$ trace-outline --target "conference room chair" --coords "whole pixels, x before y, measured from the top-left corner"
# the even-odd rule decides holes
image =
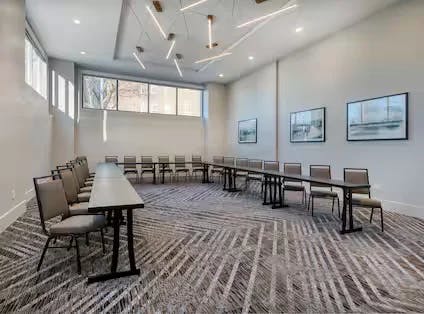
[[[263,169],[265,170],[274,171],[278,171],[280,170],[280,166],[279,161],[264,161],[263,164]],[[261,192],[263,192],[263,190],[265,182],[262,180],[261,188]],[[270,189],[270,190],[272,194],[272,185]]]
[[[332,187],[324,184],[314,183],[311,182],[309,186],[310,186],[310,190],[308,204],[308,212],[311,204],[311,213],[313,217],[314,203],[314,199],[318,198],[321,199],[332,199],[332,214],[334,211],[334,206],[335,200],[337,200],[338,208],[338,215],[340,218],[340,203],[338,193],[333,191]],[[315,178],[326,179],[331,179],[331,169],[329,165],[310,165],[310,176]]]
[[[82,171],[82,173],[85,179],[85,185],[91,186],[93,184],[94,180],[94,175],[90,174],[88,166],[88,162],[85,160],[81,160],[76,162],[80,164]]]
[[[302,193],[302,204],[306,204],[306,189],[301,180],[292,179],[288,179],[284,178],[283,181],[283,192],[285,191],[300,192]],[[284,163],[283,166],[283,170],[285,174],[292,175],[299,175],[300,177],[302,170],[301,163]]]
[[[37,267],[37,272],[41,268],[47,249],[56,248],[68,248],[75,247],[76,251],[77,270],[80,275],[81,272],[80,252],[79,249],[78,238],[92,232],[100,232],[102,240],[103,252],[105,249],[104,244],[103,229],[106,225],[106,221],[104,215],[71,215],[70,212],[63,185],[62,179],[58,176],[49,176],[34,178],[33,180],[43,233],[47,235],[47,239],[44,247]],[[65,246],[57,246],[49,247],[51,241],[62,237],[71,237],[71,241],[69,245]]]
[[[262,182],[263,180],[263,175],[259,173],[252,172],[248,172],[248,174],[246,178],[246,188],[248,188],[250,184],[251,181],[257,181]],[[251,168],[261,170],[263,169],[263,161],[258,159],[249,159],[248,162],[248,167]],[[261,187],[262,193],[263,191],[263,184]]]
[[[195,177],[197,177],[197,174],[198,172],[203,173],[203,168],[202,157],[199,155],[192,155],[192,175]]]
[[[185,174],[185,179],[187,182],[187,180],[189,173],[189,169],[186,165],[185,158],[185,156],[181,155],[176,155],[175,158],[175,175],[179,180],[179,174],[181,173]]]
[[[384,232],[383,215],[383,211],[382,204],[380,200],[372,199],[371,196],[370,188],[360,188],[352,190],[352,205],[367,208],[371,208],[370,223],[372,223],[374,210],[375,208],[380,209],[381,227],[381,231]],[[368,169],[362,168],[344,168],[344,181],[357,184],[369,184],[369,178]],[[369,196],[364,198],[364,195]]]
[[[118,156],[105,156],[105,162],[108,163],[117,163],[118,161]]]
[[[91,194],[91,191],[92,187],[90,186],[85,186],[84,181],[84,180],[79,178],[82,176],[80,167],[82,167],[78,164],[76,164],[72,166],[72,171],[74,179],[77,189],[77,194],[79,202],[88,202],[90,198]],[[58,169],[62,168],[59,165]]]
[[[88,161],[86,156],[77,156],[75,160],[75,161],[80,163],[84,167],[88,178],[94,178],[95,174],[96,173],[91,173],[89,172]]]
[[[139,174],[137,169],[136,160],[136,156],[124,156],[124,175],[131,174],[135,174],[136,176],[136,181],[138,184],[139,180]]]
[[[140,174],[140,181],[145,173],[149,173],[154,174],[155,169],[153,163],[153,157],[151,156],[141,156],[141,162],[142,162]]]
[[[216,175],[218,176],[219,180],[220,181],[221,181],[223,173],[223,167],[217,166],[212,166],[211,173],[212,177]],[[213,156],[213,163],[223,164],[224,162],[224,157],[222,156]]]
[[[248,158],[236,158],[236,159],[235,163],[237,167],[248,167]],[[244,179],[245,181],[245,185],[247,188],[246,181],[248,175],[248,171],[238,170],[237,169],[236,176],[236,177],[240,177]]]
[[[169,163],[169,156],[158,156],[159,168],[159,174],[166,173],[164,174],[168,173],[169,175],[170,181],[172,181],[173,171]]]
[[[234,166],[235,162],[235,158],[233,157],[223,157],[223,162],[225,165]]]

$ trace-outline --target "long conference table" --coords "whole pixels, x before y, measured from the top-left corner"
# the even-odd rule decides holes
[[[96,168],[96,172],[89,202],[88,209],[89,213],[99,213],[112,212],[114,217],[113,222],[113,248],[110,272],[88,277],[88,283],[103,281],[115,278],[140,274],[140,270],[136,267],[134,251],[133,224],[133,209],[144,208],[144,203],[131,184],[123,174],[121,169],[116,165],[112,163],[99,163]],[[128,253],[130,269],[123,271],[117,271],[119,258],[120,234],[121,219],[123,210],[127,212],[127,220],[126,222],[127,230]]]

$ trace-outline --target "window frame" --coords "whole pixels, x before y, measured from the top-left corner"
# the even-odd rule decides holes
[[[204,98],[204,89],[200,88],[193,88],[170,84],[166,84],[161,82],[155,82],[144,80],[138,80],[131,78],[122,78],[110,75],[106,75],[86,73],[82,72],[81,74],[81,107],[80,105],[81,110],[95,110],[117,112],[123,112],[135,114],[150,115],[172,116],[190,118],[203,118]],[[84,107],[84,90],[85,86],[84,81],[84,77],[91,77],[107,79],[116,80],[117,87],[116,98],[116,109],[90,108]],[[147,84],[148,95],[147,96],[147,112],[132,111],[124,110],[119,110],[119,81],[124,81],[138,83],[143,84]],[[157,113],[153,113],[150,111],[151,107],[150,96],[150,85],[169,87],[176,89],[175,110],[175,114]],[[200,114],[199,116],[189,115],[178,115],[178,93],[179,89],[190,89],[200,91],[201,95]]]
[[[50,92],[49,83],[49,64],[44,52],[40,47],[37,41],[33,37],[32,33],[26,28],[24,38],[24,55],[25,67],[24,82],[34,91],[44,99],[48,101]],[[40,91],[38,91],[36,87],[34,81],[33,56],[34,52],[38,58],[40,62],[38,71],[37,75],[39,75],[39,83],[38,81]],[[31,81],[30,85],[27,81],[27,60],[26,41],[28,41],[30,45],[31,49],[31,57],[30,55],[31,62],[30,66],[31,70]],[[42,71],[42,66],[46,67],[45,68],[45,81],[43,82],[41,81]],[[43,62],[43,64],[40,63]]]

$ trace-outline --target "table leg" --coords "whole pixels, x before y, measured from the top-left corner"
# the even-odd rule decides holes
[[[238,192],[242,190],[238,189],[237,188],[236,183],[236,179],[237,175],[236,174],[237,170],[236,169],[232,169],[230,173],[230,176],[231,182],[229,191],[232,192]]]
[[[288,207],[288,206],[284,204],[284,199],[282,189],[281,177],[277,177],[279,178],[274,178],[274,197],[272,209],[279,208]],[[278,202],[277,199],[277,188],[278,190]]]
[[[223,190],[227,190],[227,169],[225,168],[223,168],[223,178],[224,182],[223,183]]]
[[[162,179],[161,183],[164,184],[165,182],[165,170],[164,172],[165,168],[165,164],[162,164]]]
[[[268,193],[268,188],[269,188],[271,183],[269,178],[268,175],[264,175],[264,198],[263,205],[268,205],[272,203],[270,201],[269,203],[267,199]],[[271,189],[270,191],[270,200],[271,198]]]
[[[157,184],[156,179],[156,164],[153,164],[153,184]]]
[[[342,230],[340,230],[341,235],[342,234],[351,233],[355,232],[362,231],[362,227],[354,227],[353,215],[352,200],[352,190],[350,189],[345,188],[343,191],[344,197],[343,207],[342,218]],[[346,229],[347,219],[347,210],[349,210],[349,229]]]
[[[115,210],[114,213],[113,225],[114,229],[113,250],[112,255],[111,271],[107,273],[88,277],[88,284],[95,282],[99,282],[117,278],[140,274],[140,270],[136,269],[134,253],[133,236],[133,219],[132,210],[128,210],[127,215],[127,227],[128,249],[130,265],[130,270],[128,271],[117,272],[118,261],[119,257],[120,225],[120,218],[122,215],[122,210]]]

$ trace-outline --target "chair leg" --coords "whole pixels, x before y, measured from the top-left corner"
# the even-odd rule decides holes
[[[334,207],[335,199],[336,198],[332,197],[332,215],[334,211]]]
[[[384,209],[380,208],[381,220],[381,231],[384,232],[384,228],[383,217],[383,210]]]
[[[314,210],[314,198],[312,195],[311,209],[311,216],[313,216]]]
[[[102,245],[103,255],[106,251],[105,248],[105,244],[104,237],[103,228],[100,229],[100,230]]]
[[[68,251],[72,248],[73,240],[74,238],[71,236],[70,242],[67,249]]]
[[[89,246],[89,233],[86,233],[85,235],[86,245]]]
[[[370,219],[370,223],[372,223],[373,216],[374,210],[374,208],[371,209]]]
[[[75,237],[75,244],[77,259],[77,270],[78,274],[81,274],[81,270],[80,253],[79,248],[78,239],[79,238]]]
[[[48,238],[43,249],[39,262],[37,267],[37,271],[39,271],[41,267],[45,254],[48,248],[50,242],[52,238],[50,237],[48,237]]]
[[[310,210],[311,196],[312,195],[309,195],[307,207],[308,211]]]
[[[338,211],[338,216],[340,219],[340,201],[339,197],[337,197]]]

